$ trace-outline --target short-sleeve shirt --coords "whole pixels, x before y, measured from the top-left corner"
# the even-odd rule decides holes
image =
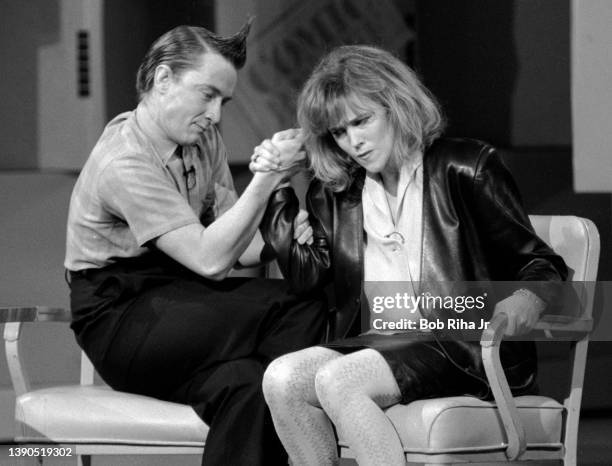
[[[227,159],[227,153],[217,128],[213,125],[204,133],[197,144],[160,154],[139,127],[135,112],[127,112],[117,116],[107,126],[84,166],[72,192],[67,227],[65,267],[72,271],[104,267],[124,258],[138,257],[148,252],[147,242],[180,227],[195,223],[207,226],[231,207],[237,198]]]

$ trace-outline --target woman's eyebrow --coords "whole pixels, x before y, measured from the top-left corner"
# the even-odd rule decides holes
[[[333,133],[334,132],[344,129],[347,126],[345,125],[337,125],[333,127],[329,127],[329,129],[328,130]]]
[[[342,124],[338,126],[338,129],[344,128],[348,126],[350,126],[358,122],[372,113],[368,111],[363,111],[356,115],[355,116],[355,117],[348,121],[344,122],[342,122]]]

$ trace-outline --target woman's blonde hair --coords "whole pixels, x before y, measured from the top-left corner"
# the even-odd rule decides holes
[[[361,109],[371,103],[382,106],[386,110],[388,122],[392,126],[397,143],[394,157],[407,157],[416,150],[423,150],[439,136],[444,128],[445,122],[438,104],[432,94],[425,88],[416,75],[410,68],[387,51],[371,46],[354,45],[338,47],[325,56],[315,68],[305,84],[298,98],[298,123],[305,133],[310,164],[315,176],[334,191],[343,191],[350,185],[359,166],[337,145],[329,130],[343,118],[347,106]]]

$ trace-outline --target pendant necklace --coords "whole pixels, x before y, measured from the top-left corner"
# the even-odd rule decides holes
[[[386,189],[384,193],[388,209],[391,222],[394,230],[390,233],[383,236],[385,237],[394,240],[398,242],[402,245],[404,244],[405,240],[404,236],[398,231],[396,223],[396,219],[394,215],[389,200],[389,196]]]
[[[402,245],[405,243],[405,239],[402,233],[398,231],[397,222],[400,214],[399,214],[407,189],[414,179],[415,175],[420,163],[418,163],[413,169],[406,185],[403,189],[401,196],[397,196],[396,209],[397,217],[395,216],[389,200],[390,195],[385,188],[383,183],[383,191],[393,229],[391,233],[383,236],[388,238],[398,242]],[[398,186],[399,188],[399,181]]]

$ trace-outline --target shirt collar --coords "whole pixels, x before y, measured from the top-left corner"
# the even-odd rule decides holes
[[[168,141],[158,137],[153,131],[146,132],[143,128],[142,124],[139,120],[139,112],[140,104],[133,113],[134,121],[139,131],[143,138],[152,149],[154,154],[161,160],[164,165],[168,165],[174,156],[176,156],[176,150],[179,144],[173,143],[169,146]]]
[[[160,156],[161,159],[164,164],[164,165],[168,165],[174,157],[178,157],[177,152],[178,144],[175,145],[166,153]]]
[[[417,170],[422,166],[423,160],[423,155],[422,151],[416,151],[409,159],[405,159],[400,168],[400,173],[398,185],[398,192],[405,190],[406,187],[415,175]],[[379,185],[382,189],[382,179],[380,174],[371,174],[366,171],[366,183],[368,179],[372,182]]]

